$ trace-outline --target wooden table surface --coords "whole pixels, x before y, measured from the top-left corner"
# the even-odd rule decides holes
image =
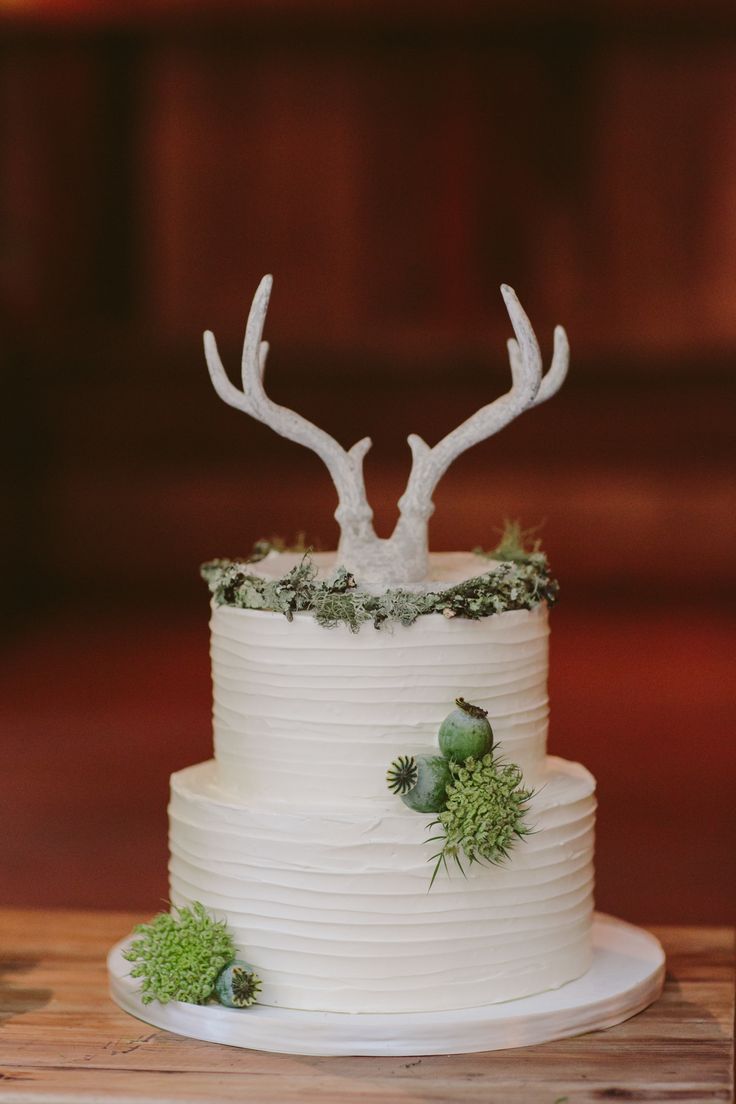
[[[178,1102],[247,1101],[251,1104],[423,1104],[555,1104],[608,1100],[649,1101],[731,1101],[733,1097],[733,931],[725,928],[666,927],[655,929],[668,955],[667,984],[662,998],[644,1013],[609,1031],[522,1049],[473,1055],[414,1058],[308,1058],[265,1054],[189,1040],[154,1029],[122,1013],[108,998],[105,959],[109,946],[126,934],[140,917],[124,913],[0,910],[0,1101],[85,1101]]]

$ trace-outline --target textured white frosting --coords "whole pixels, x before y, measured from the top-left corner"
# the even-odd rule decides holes
[[[409,626],[323,628],[308,614],[297,614],[291,623],[281,614],[213,605],[211,619],[215,760],[174,774],[170,810],[170,895],[177,906],[198,900],[229,922],[240,951],[263,978],[262,1003],[282,1008],[351,1013],[441,1012],[507,1001],[554,988],[583,975],[591,961],[594,807],[594,780],[582,767],[546,757],[548,641],[547,608],[543,603],[532,610],[511,611],[474,621],[426,614]],[[473,865],[466,874],[441,872],[428,893],[437,842],[429,842],[431,816],[414,813],[386,789],[386,767],[400,754],[437,751],[437,728],[459,695],[487,710],[502,755],[521,766],[527,784],[537,789],[527,817],[535,832],[515,843],[509,860],[500,866]],[[432,556],[432,587],[446,586],[488,569],[488,563],[463,553]],[[299,557],[271,554],[257,569],[265,575],[282,576]],[[335,568],[333,554],[317,559],[323,577]]]
[[[170,898],[178,906],[197,900],[230,923],[238,946],[263,979],[262,1003],[295,1009],[379,1013],[467,1008],[516,998],[558,986],[585,973],[591,961],[594,805],[592,776],[580,766],[551,758],[528,817],[536,831],[515,845],[510,861],[499,866],[470,866],[467,875],[441,873],[428,893],[432,857],[437,845],[427,841],[430,816],[413,813],[396,800],[393,811],[364,812],[258,809],[222,797],[212,762],[189,768],[172,776]]]
[[[401,587],[413,591],[440,591],[453,585],[492,571],[499,567],[502,561],[492,559],[485,555],[471,552],[432,552],[429,557],[428,573],[425,580]],[[281,578],[301,562],[304,556],[304,552],[276,551],[272,549],[264,558],[248,565],[248,572],[271,580]],[[317,552],[311,551],[309,557],[319,580],[328,580],[340,565],[338,554],[334,551]],[[372,593],[381,592],[366,586],[365,589]]]
[[[213,605],[211,621],[211,648],[214,700],[214,737],[219,783],[224,792],[260,808],[281,805],[309,808],[392,809],[396,799],[386,790],[386,768],[399,753],[437,752],[437,729],[459,695],[486,709],[504,757],[519,764],[529,784],[535,785],[545,761],[548,714],[548,619],[544,603],[530,610],[511,611],[474,621],[435,614],[422,616],[410,626],[390,625],[377,630],[368,622],[355,634],[345,626],[325,629],[309,614],[297,614],[291,623],[281,614]]]

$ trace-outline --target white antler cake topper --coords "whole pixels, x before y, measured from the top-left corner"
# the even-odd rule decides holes
[[[500,288],[516,337],[507,341],[513,387],[471,416],[431,448],[416,434],[407,438],[412,452],[412,466],[407,486],[398,504],[400,515],[391,537],[380,539],[373,528],[373,512],[367,501],[363,473],[363,460],[372,443],[365,437],[346,451],[333,437],[297,413],[269,400],[263,385],[268,345],[262,338],[273,278],[264,276],[255,294],[247,322],[242,358],[242,391],[233,385],[224,370],[213,334],[208,330],[204,336],[205,354],[214,389],[226,403],[251,415],[284,436],[315,451],[327,466],[339,496],[335,516],[341,531],[337,561],[355,574],[359,581],[373,587],[405,585],[422,582],[428,575],[428,521],[434,509],[432,497],[437,484],[453,461],[464,451],[499,431],[523,412],[555,395],[566,376],[570,352],[564,328],[555,327],[553,356],[549,371],[544,375],[539,346],[530,323],[513,290],[505,284]]]

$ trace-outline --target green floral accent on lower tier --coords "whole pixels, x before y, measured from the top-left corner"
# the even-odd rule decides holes
[[[463,763],[449,762],[453,782],[447,787],[447,803],[431,826],[441,826],[442,834],[432,838],[442,842],[432,880],[449,858],[453,858],[462,869],[461,854],[471,863],[482,860],[495,864],[508,858],[510,849],[515,840],[529,834],[530,829],[524,821],[533,792],[523,787],[522,770],[515,764],[501,762],[490,753],[477,760],[469,758]]]
[[[248,561],[214,560],[203,565],[201,572],[217,604],[239,608],[282,612],[290,621],[296,612],[311,612],[320,625],[331,627],[342,624],[357,632],[363,623],[370,622],[377,628],[387,623],[411,624],[424,614],[440,613],[448,618],[461,617],[474,620],[512,610],[531,609],[544,600],[551,606],[557,599],[558,585],[550,576],[547,560],[541,553],[528,562],[503,562],[494,569],[441,591],[417,592],[392,588],[377,596],[361,590],[354,577],[343,568],[338,568],[330,580],[317,581],[317,570],[307,553],[300,563],[280,579],[270,580],[253,574]]]
[[[172,913],[160,913],[151,922],[138,925],[135,929],[137,936],[122,956],[135,964],[130,976],[142,979],[141,1000],[146,1005],[156,1000],[163,1004],[173,1000],[203,1005],[211,997],[219,974],[236,957],[234,942],[224,923],[213,919],[200,902],[194,902],[191,909],[183,907]]]

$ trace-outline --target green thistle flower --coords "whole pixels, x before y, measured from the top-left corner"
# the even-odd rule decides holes
[[[479,761],[469,757],[464,763],[449,762],[453,782],[447,787],[448,798],[444,809],[433,824],[441,827],[444,834],[432,838],[444,841],[440,852],[433,857],[437,861],[430,885],[432,885],[441,865],[447,866],[447,858],[453,858],[462,871],[461,854],[471,863],[482,860],[495,864],[507,859],[513,843],[529,833],[525,818],[533,792],[523,787],[522,771],[516,764],[506,764],[493,758],[492,754],[486,754]]]
[[[177,908],[176,915],[161,912],[148,923],[138,925],[134,931],[141,937],[134,940],[124,954],[124,958],[137,964],[131,971],[131,977],[142,978],[141,999],[143,1004],[149,1004],[156,1000],[163,1004],[173,1000],[202,1005],[211,997],[218,976],[225,966],[234,960],[236,952],[233,940],[224,922],[214,920],[200,902],[194,902],[191,908]]]

